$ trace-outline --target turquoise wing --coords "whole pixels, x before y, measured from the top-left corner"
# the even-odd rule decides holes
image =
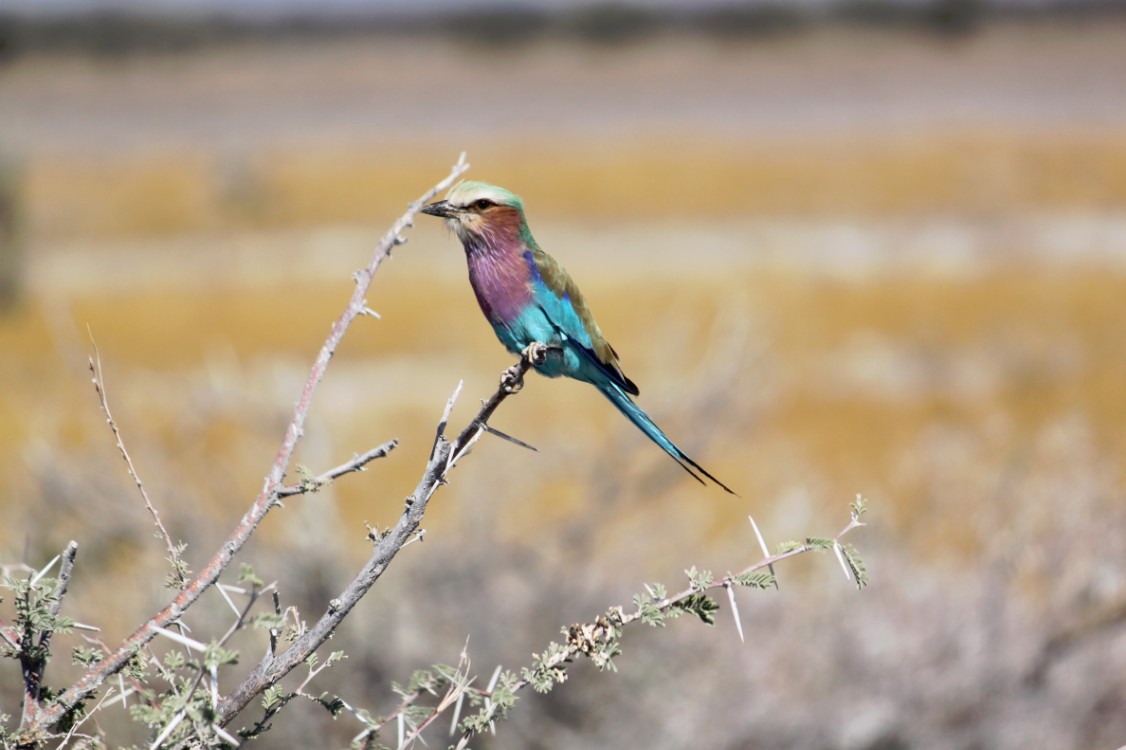
[[[617,353],[605,338],[593,317],[580,290],[562,266],[540,249],[536,248],[526,252],[525,257],[531,269],[532,301],[542,315],[538,323],[551,331],[542,331],[550,336],[544,339],[536,335],[537,340],[546,341],[558,339],[574,353],[564,359],[563,367],[574,371],[558,373],[585,380],[594,380],[588,375],[600,375],[615,383],[628,393],[638,395],[639,389],[621,370]]]

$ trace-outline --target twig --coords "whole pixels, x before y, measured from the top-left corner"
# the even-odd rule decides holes
[[[468,674],[470,666],[467,652],[464,648],[453,678],[449,680],[449,685],[438,703],[427,717],[417,724],[411,732],[399,744],[400,749],[408,746],[416,739],[420,737],[421,733],[447,709],[451,706],[460,703],[462,696],[469,688],[472,681]]]
[[[36,634],[25,630],[25,637],[20,640],[23,645],[20,649],[19,657],[21,664],[24,687],[24,699],[21,717],[21,727],[27,726],[34,722],[40,711],[40,702],[42,695],[42,682],[49,652],[50,641],[53,633],[52,625],[57,619],[61,610],[62,601],[68,589],[78,548],[78,542],[71,540],[59,557],[62,561],[52,600],[48,606],[49,624],[38,635],[37,646],[31,647]],[[34,592],[29,589],[26,594],[29,598]]]
[[[468,638],[451,676],[441,675],[448,683],[447,689],[438,705],[418,726],[411,736],[400,740],[399,745],[409,744],[424,726],[428,725],[452,704],[455,706],[455,726],[462,702],[467,691],[483,696],[485,691],[471,686],[473,679],[469,675]],[[409,693],[403,694],[399,704],[388,714],[376,720],[364,715],[341,698],[343,706],[365,725],[364,729],[352,738],[352,746],[374,735],[393,721],[400,721],[406,714],[407,709],[412,706],[425,694],[437,695],[429,685],[424,685]]]
[[[287,485],[277,488],[277,497],[285,497],[302,494],[318,489],[346,473],[363,471],[367,463],[373,460],[387,456],[398,444],[397,440],[393,439],[360,455],[356,455],[349,461],[325,472],[311,479],[296,485]]]
[[[73,574],[74,564],[78,549],[78,542],[71,540],[62,554],[62,562],[54,593],[54,599],[49,608],[49,612],[52,619],[57,618],[61,610],[62,601],[68,591],[69,583]],[[47,631],[40,637],[40,648],[46,651],[49,645],[51,631]]]
[[[266,514],[275,504],[294,450],[302,434],[313,396],[329,363],[350,325],[366,308],[365,296],[376,271],[395,246],[403,242],[402,233],[413,224],[413,219],[425,203],[447,188],[469,168],[463,153],[447,176],[419,197],[380,239],[367,266],[355,275],[356,285],[349,304],[334,324],[316,359],[295,407],[293,415],[261,491],[224,543],[194,578],[183,586],[171,603],[151,617],[103,660],[92,667],[50,705],[40,711],[28,729],[35,734],[55,723],[96,690],[112,675],[124,667],[131,657],[155,637],[157,627],[163,627],[177,619],[202,596],[203,592],[216,581],[246,543]]]
[[[123,441],[120,431],[111,413],[108,402],[99,351],[92,333],[88,331],[94,354],[88,361],[89,368],[100,405],[116,441],[116,445],[139,492],[146,508],[149,512],[159,533],[165,542],[169,555],[169,561],[178,580],[182,585],[186,580],[186,569],[180,557],[179,551],[172,540],[148,494]]]

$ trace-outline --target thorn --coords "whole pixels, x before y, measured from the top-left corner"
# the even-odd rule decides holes
[[[834,541],[834,551],[847,579],[851,582],[854,577],[844,557],[842,548],[839,542]]]
[[[534,452],[538,452],[538,449],[531,445],[503,432],[492,427],[486,423],[482,425],[485,431],[498,437]]]
[[[239,747],[240,745],[239,741],[233,736],[217,724],[212,724],[211,729],[215,731],[221,738],[234,747]]]
[[[465,692],[461,691],[456,702],[450,727],[449,734],[452,738],[456,732],[465,697]]]
[[[186,716],[186,709],[183,709],[177,713],[172,721],[166,726],[164,730],[154,741],[150,747],[150,750],[155,750],[161,746],[165,740]]]
[[[200,642],[175,632],[158,626],[154,626],[154,631],[173,641],[185,646],[191,649],[202,653],[207,650],[207,646]]]
[[[410,545],[417,541],[421,543],[424,539],[426,531],[424,528],[419,528],[412,536],[403,543],[402,548]]]
[[[752,516],[748,515],[748,519],[750,522],[761,549],[765,557],[771,557],[769,550],[761,533],[757,525]],[[768,569],[772,576],[776,590],[780,590],[777,578],[773,564],[768,564]]]
[[[54,557],[51,561],[35,574],[29,582],[30,586],[35,586],[44,575],[57,563],[61,556],[60,554]]]
[[[733,616],[741,642],[745,644],[745,640],[737,605],[734,588],[730,583],[725,583],[724,586],[727,592],[732,611]]]
[[[486,691],[491,695],[502,670],[502,666],[498,664],[487,686]],[[487,708],[491,714],[493,704],[491,698],[486,697],[485,702]],[[496,730],[494,721],[490,721],[489,725],[491,733],[495,735]]]
[[[494,688],[502,670],[502,666],[498,664],[488,684],[486,689],[489,693],[493,692]]]

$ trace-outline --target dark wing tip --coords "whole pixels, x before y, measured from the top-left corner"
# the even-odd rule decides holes
[[[638,386],[630,379],[625,375],[620,365],[620,357],[617,352],[609,342],[605,341],[605,345],[612,356],[607,361],[603,362],[603,365],[614,371],[620,378],[620,384],[626,392],[637,397],[640,393]]]

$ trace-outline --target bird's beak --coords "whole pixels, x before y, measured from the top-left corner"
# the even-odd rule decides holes
[[[448,201],[442,200],[427,205],[422,208],[421,212],[426,214],[443,218],[452,218],[457,214],[456,209],[450,205]]]

